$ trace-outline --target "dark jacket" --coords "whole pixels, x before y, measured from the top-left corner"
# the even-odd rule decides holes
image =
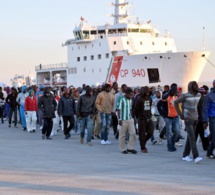
[[[83,117],[90,115],[95,113],[95,96],[89,96],[85,94],[85,95],[80,96],[78,103],[77,111],[77,115]]]
[[[215,117],[215,87],[210,93],[205,96],[203,104],[202,117],[203,122],[208,122],[208,117]]]
[[[200,100],[199,101],[197,106],[198,114],[198,120],[202,122],[202,111],[204,99],[205,96],[201,96]]]
[[[152,114],[151,113],[152,100],[150,96],[146,97],[145,94],[147,92],[149,92],[149,88],[148,87],[144,87],[144,88],[141,95],[138,99],[135,106],[135,115],[137,118],[138,119],[144,120],[151,119]]]
[[[47,96],[46,91],[46,90],[45,88],[44,94],[39,100],[38,104],[38,108],[42,111],[42,118],[55,118],[55,112],[57,105],[57,104],[53,95],[49,94],[51,95]]]
[[[74,116],[74,115],[76,112],[76,106],[74,98],[70,95],[69,97],[66,97],[64,94],[60,99],[58,107],[58,114],[64,116]]]
[[[14,108],[19,105],[18,104],[16,101],[17,95],[17,94],[12,95],[12,93],[8,95],[6,99],[6,103],[10,104],[9,105],[9,107]]]

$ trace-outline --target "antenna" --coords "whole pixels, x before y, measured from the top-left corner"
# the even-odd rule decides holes
[[[202,50],[206,50],[205,43],[205,27],[203,27],[203,45]]]

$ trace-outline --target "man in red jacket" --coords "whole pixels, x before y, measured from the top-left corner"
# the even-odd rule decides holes
[[[27,127],[27,131],[30,132],[35,132],[36,130],[36,123],[37,119],[36,115],[37,109],[37,101],[35,96],[35,92],[31,89],[29,91],[29,95],[25,100],[25,114]]]

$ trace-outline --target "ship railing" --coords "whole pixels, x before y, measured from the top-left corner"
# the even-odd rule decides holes
[[[41,65],[35,67],[35,69],[36,71],[43,70],[60,69],[63,68],[68,68],[68,64],[66,63],[58,63],[56,64],[43,65],[39,64]]]

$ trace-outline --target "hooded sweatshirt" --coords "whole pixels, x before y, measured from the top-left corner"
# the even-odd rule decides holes
[[[182,116],[182,113],[185,119],[190,119],[197,120],[198,118],[198,112],[197,107],[199,100],[201,96],[201,94],[200,93],[196,93],[193,89],[193,84],[197,82],[193,81],[191,81],[188,85],[188,92],[182,95],[181,97],[174,101],[174,104],[178,114],[181,116]],[[179,107],[179,103],[182,103],[182,112]]]
[[[147,86],[143,88],[142,94],[137,101],[135,107],[135,114],[138,119],[145,120],[150,119],[152,115],[151,112],[152,100],[150,96],[150,95],[146,97],[146,92],[149,92],[149,88]]]
[[[202,121],[204,122],[208,122],[208,117],[215,117],[215,86],[214,88],[210,93],[206,95],[203,103],[202,117]]]
[[[28,92],[25,92],[26,88],[26,86],[22,86],[21,89],[21,91],[18,95],[16,99],[17,103],[21,105],[23,108],[24,106],[25,100],[28,95]]]

